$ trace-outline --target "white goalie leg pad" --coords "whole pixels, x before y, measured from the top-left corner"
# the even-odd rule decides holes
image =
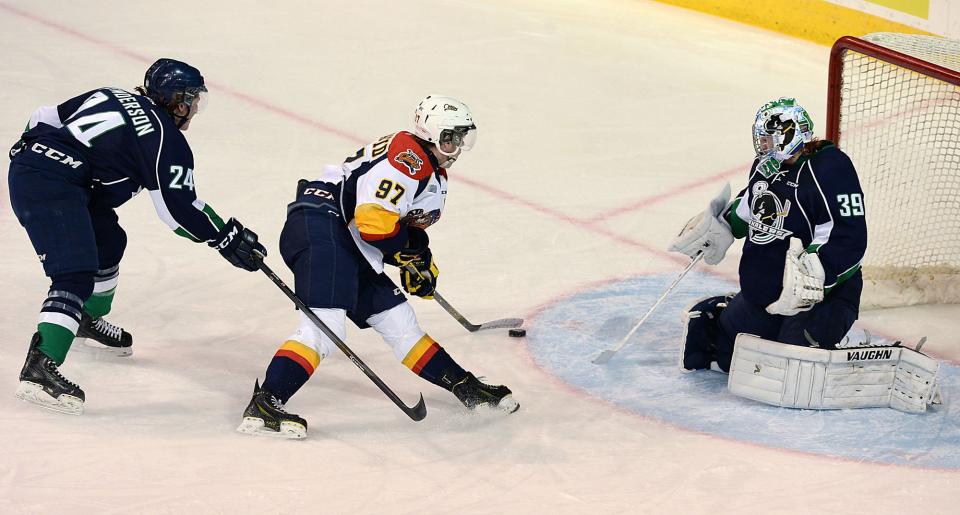
[[[367,319],[367,323],[377,331],[386,343],[392,347],[396,357],[400,362],[405,358],[416,343],[426,335],[419,325],[414,311],[407,301],[390,309],[374,315]]]
[[[905,412],[920,413],[939,398],[937,380],[939,365],[937,361],[917,351],[902,347],[869,347],[835,350],[829,350],[789,345],[764,339],[748,334],[739,334],[736,341],[728,379],[728,389],[732,394],[776,406],[810,409],[835,409],[881,407],[889,407]]]
[[[925,412],[928,404],[937,404],[941,403],[937,374],[940,364],[935,360],[919,352],[906,348],[902,348],[900,360],[892,390],[890,407],[904,412]]]
[[[300,319],[300,324],[296,331],[287,338],[288,341],[298,342],[314,350],[321,360],[330,354],[335,346],[331,340],[322,332],[320,328],[303,313],[299,311]],[[346,313],[344,309],[324,308],[311,308],[312,312],[336,335],[343,341],[346,337]]]

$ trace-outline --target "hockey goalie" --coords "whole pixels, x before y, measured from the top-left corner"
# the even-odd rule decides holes
[[[779,98],[760,107],[753,124],[753,140],[756,154],[747,185],[731,202],[729,185],[710,203],[707,209],[689,222],[669,247],[692,258],[701,256],[708,265],[718,264],[736,237],[745,239],[739,270],[740,292],[700,299],[682,313],[684,328],[680,366],[683,370],[712,369],[729,373],[728,388],[733,394],[778,406],[815,409],[889,407],[908,412],[923,412],[929,404],[939,402],[937,383],[938,362],[920,352],[900,346],[837,348],[858,317],[863,282],[860,266],[867,245],[866,204],[857,173],[849,157],[830,142],[813,138],[813,123],[806,110],[791,98]]]

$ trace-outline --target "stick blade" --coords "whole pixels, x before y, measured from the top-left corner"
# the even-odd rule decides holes
[[[520,318],[506,318],[492,321],[481,324],[476,330],[481,330],[511,328],[517,328],[523,326],[524,320]]]
[[[594,364],[601,365],[605,364],[610,361],[610,360],[616,353],[616,351],[607,349],[601,352],[592,362]]]
[[[405,412],[412,420],[416,421],[420,421],[424,419],[427,415],[427,411],[424,400],[422,394],[420,394],[419,401],[413,408],[406,407]]]

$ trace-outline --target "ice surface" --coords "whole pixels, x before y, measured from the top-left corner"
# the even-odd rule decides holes
[[[605,372],[588,362],[601,347],[585,340],[593,329],[612,342],[659,293],[638,287],[640,277],[673,278],[683,263],[663,251],[672,234],[710,199],[725,179],[740,187],[752,154],[748,125],[758,104],[786,94],[800,98],[823,129],[825,113],[827,48],[676,8],[637,0],[348,1],[207,1],[177,7],[133,3],[0,0],[0,141],[13,142],[33,109],[103,85],[133,88],[155,57],[177,57],[199,66],[210,85],[212,103],[187,133],[194,151],[199,195],[225,216],[235,216],[259,233],[286,278],[275,244],[296,180],[352,154],[360,145],[406,126],[420,97],[435,91],[457,96],[472,106],[480,131],[479,144],[452,169],[448,208],[431,235],[445,297],[474,322],[516,316],[530,319],[528,339],[511,339],[503,332],[468,333],[434,303],[412,300],[424,328],[469,370],[510,386],[523,407],[511,417],[467,413],[450,394],[415,378],[371,332],[350,331],[349,345],[410,404],[423,391],[430,414],[421,424],[406,419],[346,358],[331,356],[288,407],[310,421],[310,439],[297,443],[233,433],[256,379],[297,319],[287,299],[263,276],[235,270],[209,249],[169,234],[145,196],[119,210],[130,239],[112,320],[135,334],[134,356],[113,358],[77,344],[63,369],[87,391],[86,414],[74,418],[37,409],[14,400],[16,380],[47,284],[24,233],[0,194],[2,344],[0,348],[0,513],[515,513],[954,513],[960,500],[957,468],[941,458],[957,443],[956,430],[942,425],[948,418],[858,414],[849,418],[736,404],[707,375],[662,378],[676,386],[717,395],[691,404],[684,417],[729,420],[765,415],[746,435],[678,422],[621,401],[645,394],[637,377],[667,370],[632,352]],[[955,305],[865,312],[861,323],[884,336],[911,341],[930,336],[925,349],[954,363],[960,355]],[[552,316],[606,287],[624,290],[622,304],[600,303],[593,319],[567,320],[566,333],[550,333]],[[619,397],[589,391],[545,361],[554,345],[555,356],[593,371],[596,384],[612,372]],[[677,306],[661,305],[664,336],[650,360],[674,360],[668,326]],[[734,280],[737,249],[708,277],[687,286]],[[862,435],[847,454],[817,448],[840,432]],[[679,410],[686,398],[666,391],[655,396],[663,410]],[[887,446],[894,433],[901,442],[917,435],[914,448]],[[790,438],[790,424],[803,424],[804,434]],[[583,338],[569,337],[580,323]],[[782,446],[768,439],[783,433]]]

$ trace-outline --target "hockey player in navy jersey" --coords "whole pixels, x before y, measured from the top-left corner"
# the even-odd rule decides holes
[[[232,265],[251,271],[258,270],[253,251],[266,252],[254,233],[232,218],[224,222],[211,206],[196,198],[193,155],[183,133],[203,108],[208,90],[198,69],[177,60],[159,59],[146,71],[143,85],[133,93],[117,88],[101,88],[84,93],[55,106],[37,108],[20,140],[11,148],[8,180],[13,211],[27,233],[51,283],[21,374],[17,397],[59,411],[80,415],[85,398],[83,390],[58,372],[75,337],[90,338],[120,356],[132,353],[131,334],[103,319],[110,310],[118,280],[119,266],[127,241],[114,209],[146,189],[160,217],[177,234],[195,242],[204,242],[219,251]]]
[[[360,328],[373,327],[393,350],[396,358],[421,378],[452,392],[466,407],[489,406],[513,413],[519,406],[506,386],[486,385],[455,362],[442,347],[420,328],[415,314],[400,288],[383,272],[386,264],[400,267],[403,291],[425,298],[432,298],[439,272],[432,256],[426,229],[440,219],[447,193],[447,169],[475,143],[476,130],[469,107],[453,98],[433,95],[426,97],[415,110],[414,132],[402,131],[379,138],[337,166],[326,166],[317,180],[299,182],[295,201],[289,205],[280,241],[281,256],[294,273],[296,293],[335,334],[345,340],[347,317]],[[285,411],[283,406],[303,385],[335,345],[301,312],[299,327],[277,350],[267,368],[263,385],[257,382],[238,432],[295,438],[305,438],[308,424],[300,417]],[[405,269],[412,264],[417,273]]]
[[[746,238],[739,266],[740,291],[734,295],[715,296],[698,301],[683,314],[685,325],[681,367],[686,370],[709,369],[713,364],[728,372],[737,334],[747,333],[786,344],[834,349],[858,317],[862,282],[860,264],[867,246],[865,200],[855,168],[850,159],[830,142],[813,138],[813,124],[807,112],[791,98],[782,98],[765,104],[758,112],[752,129],[756,158],[751,168],[747,186],[730,202],[729,187],[709,204],[708,209],[690,221],[669,248],[692,257],[703,251],[706,264],[719,264],[734,238]]]

